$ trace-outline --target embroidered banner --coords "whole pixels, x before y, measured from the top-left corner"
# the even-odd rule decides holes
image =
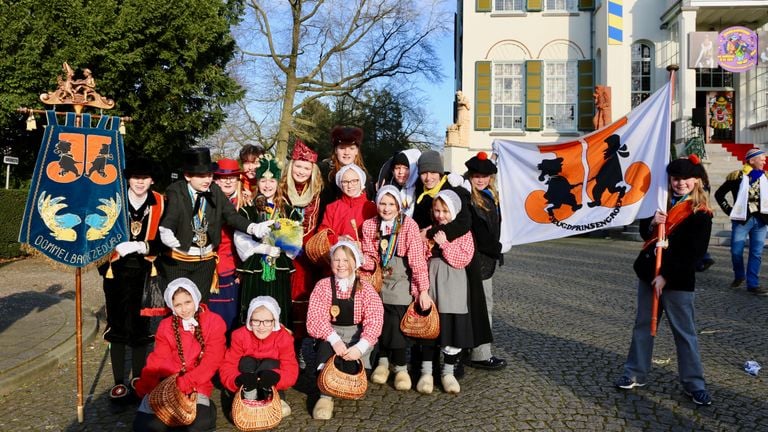
[[[514,245],[560,238],[605,228],[630,224],[637,218],[652,216],[656,209],[665,208],[667,187],[666,167],[669,156],[670,130],[670,87],[669,82],[626,116],[600,130],[573,141],[554,144],[536,144],[494,139],[493,147],[498,156],[498,180],[502,215],[501,240],[504,252]]]
[[[91,127],[91,116],[87,114],[81,115],[82,127],[75,127],[75,113],[67,114],[65,125],[60,125],[54,112],[48,110],[46,127],[36,164],[19,236],[19,241],[33,247],[54,261],[73,267],[84,267],[111,252],[117,244],[127,239],[127,221],[125,209],[126,188],[124,179],[121,174],[125,164],[122,137],[118,130],[120,119],[116,117],[102,116],[95,127]]]

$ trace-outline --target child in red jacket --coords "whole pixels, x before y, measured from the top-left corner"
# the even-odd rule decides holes
[[[178,278],[169,283],[164,293],[165,304],[173,311],[173,315],[161,320],[155,336],[155,347],[148,357],[140,377],[135,384],[135,390],[138,396],[143,398],[135,418],[133,426],[135,431],[165,431],[170,429],[157,418],[149,404],[148,394],[166,377],[178,373],[176,383],[180,391],[187,395],[196,393],[197,416],[193,423],[185,429],[172,429],[176,430],[201,431],[216,428],[216,409],[210,397],[213,390],[212,378],[220,366],[226,350],[225,323],[219,315],[210,311],[204,304],[200,304],[201,294],[196,285],[188,278]]]
[[[242,390],[244,399],[263,399],[269,396],[272,385],[280,392],[283,417],[290,415],[291,409],[284,398],[284,391],[296,383],[298,376],[298,364],[294,349],[294,340],[292,334],[279,322],[280,308],[276,300],[269,296],[258,296],[251,300],[247,314],[246,326],[239,328],[232,333],[231,346],[227,351],[219,372],[222,384],[233,393]]]

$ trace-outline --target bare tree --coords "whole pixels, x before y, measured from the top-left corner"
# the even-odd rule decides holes
[[[347,95],[375,80],[421,74],[432,80],[440,80],[439,62],[434,53],[431,41],[444,34],[452,24],[452,18],[441,10],[439,0],[290,0],[286,1],[248,0],[246,14],[236,33],[242,54],[241,61],[249,63],[247,69],[251,72],[250,81],[246,86],[255,97],[246,106],[271,104],[275,109],[266,112],[265,116],[272,116],[278,128],[273,140],[277,143],[276,157],[283,158],[287,155],[288,139],[291,134],[302,136],[302,129],[312,125],[296,125],[294,115],[307,103],[322,97]]]

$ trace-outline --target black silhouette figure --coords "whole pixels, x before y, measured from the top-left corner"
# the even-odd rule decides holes
[[[619,157],[629,157],[626,144],[621,144],[619,135],[614,134],[606,138],[607,147],[604,151],[604,163],[600,168],[597,174],[594,178],[596,181],[592,191],[593,201],[586,204],[591,208],[601,205],[601,199],[602,195],[606,190],[611,193],[619,193],[619,198],[622,198],[626,192],[626,186],[623,185],[619,186],[619,183],[623,182],[623,174],[620,162]]]
[[[90,177],[93,172],[95,171],[103,177],[107,177],[105,170],[107,164],[107,160],[111,160],[113,157],[109,152],[109,144],[103,144],[98,154],[94,160],[86,176]]]
[[[538,178],[540,182],[546,179],[545,183],[548,187],[544,195],[549,205],[546,210],[549,215],[553,216],[554,210],[558,209],[564,204],[570,206],[573,211],[579,210],[583,205],[577,203],[576,196],[570,191],[580,184],[571,185],[565,177],[561,176],[563,158],[559,157],[555,159],[542,160],[536,167],[542,172]]]
[[[73,172],[77,176],[81,175],[76,164],[80,162],[75,161],[71,153],[72,144],[70,142],[61,140],[55,146],[54,153],[60,156],[59,165],[60,169],[59,176],[63,176],[69,172]]]

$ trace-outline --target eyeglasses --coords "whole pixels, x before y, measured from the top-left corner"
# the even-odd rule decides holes
[[[250,322],[253,326],[258,326],[256,327],[264,326],[271,327],[274,323],[275,319],[265,320],[261,320],[251,319]]]
[[[355,179],[351,180],[343,180],[340,182],[342,186],[351,186],[356,185],[361,181],[358,179]]]

